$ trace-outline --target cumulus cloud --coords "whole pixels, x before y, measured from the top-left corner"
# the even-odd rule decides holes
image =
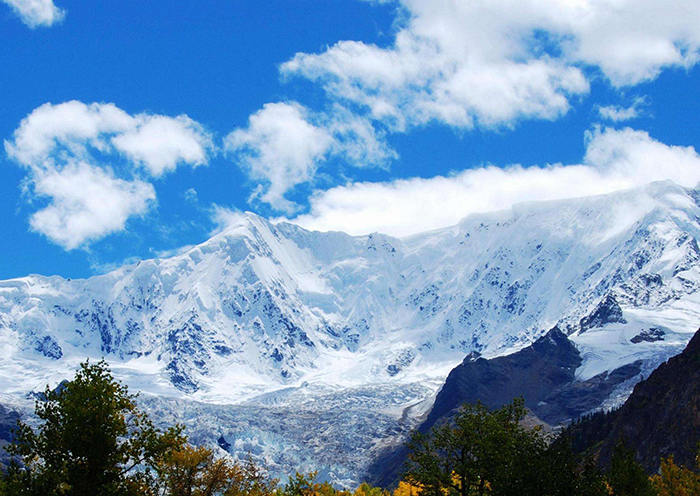
[[[145,169],[156,178],[165,172],[174,170],[178,164],[202,165],[207,162],[208,155],[213,146],[211,139],[199,125],[186,116],[170,117],[160,115],[140,114],[132,116],[110,103],[105,104],[99,103],[86,104],[77,100],[55,105],[48,103],[37,108],[24,119],[14,134],[13,141],[4,143],[8,154],[20,163],[29,166],[39,166],[43,163],[55,163],[57,159],[69,157],[87,157],[94,153],[119,153]]]
[[[318,118],[333,137],[331,152],[334,156],[340,157],[349,164],[356,167],[387,167],[390,162],[398,158],[398,154],[385,142],[382,134],[378,132],[369,120],[354,113],[339,105],[335,105],[330,112],[320,114]]]
[[[281,210],[294,211],[294,204],[285,198],[284,194],[294,186],[310,180],[315,173],[317,161],[325,156],[332,143],[332,137],[328,131],[309,122],[304,108],[295,103],[267,103],[261,110],[250,116],[248,128],[235,130],[225,138],[225,149],[236,155],[239,162],[252,179],[264,181],[268,184],[265,190],[259,189],[254,194],[264,201]]]
[[[91,241],[101,238],[110,233],[122,230],[127,220],[132,216],[142,214],[147,211],[150,202],[155,200],[155,192],[152,184],[139,180],[128,181],[115,178],[111,172],[85,163],[69,163],[61,171],[51,168],[34,179],[34,191],[37,195],[51,198],[51,203],[46,207],[34,213],[30,218],[31,227],[66,249],[71,250]]]
[[[50,201],[47,206],[31,215],[30,224],[33,229],[69,250],[85,245],[115,231],[123,230],[129,217],[144,214],[156,198],[153,185],[146,180],[147,176],[158,177],[184,163],[194,166],[205,164],[212,147],[211,139],[201,126],[185,116],[171,117],[147,114],[130,115],[112,104],[86,104],[76,100],[56,105],[48,103],[37,108],[21,121],[11,140],[5,141],[5,149],[9,157],[26,169],[25,192],[31,198],[36,197]]]
[[[334,112],[313,114],[296,102],[267,103],[258,111],[250,116],[247,128],[233,130],[224,140],[224,148],[248,174],[250,178],[261,182],[251,198],[270,204],[273,208],[290,213],[299,207],[284,195],[297,185],[312,181],[320,164],[330,156],[340,156],[353,165],[360,166],[383,164],[396,156],[395,152],[387,147],[378,137],[374,127],[366,120],[339,107],[335,108]]]
[[[384,133],[408,132],[411,127],[436,122],[460,129],[510,127],[525,119],[556,119],[567,113],[573,102],[589,92],[589,80],[601,74],[617,89],[655,78],[666,67],[692,67],[700,57],[700,4],[695,0],[679,0],[671,5],[652,0],[380,0],[366,0],[375,3],[393,3],[399,6],[401,22],[392,42],[385,47],[358,41],[341,41],[318,54],[298,53],[280,67],[285,77],[301,76],[320,84],[329,97],[325,111],[314,113],[296,103],[270,103],[250,117],[249,127],[231,132],[226,141],[226,148],[253,180],[260,182],[251,197],[289,214],[300,208],[285,196],[297,185],[312,182],[320,166],[331,157],[338,157],[355,166],[385,166],[398,156],[384,141]],[[619,122],[639,116],[644,101],[640,98],[629,107],[609,106],[596,108],[603,119]]]
[[[210,138],[200,125],[188,117],[183,115],[174,118],[160,115],[152,115],[140,114],[134,118],[136,122],[126,131],[113,137],[110,141],[114,147],[125,154],[129,159],[146,167],[151,175],[158,177],[175,169],[179,163],[186,163],[195,166],[202,165],[208,162],[208,155],[213,146]]]
[[[392,45],[385,48],[357,41],[341,41],[319,54],[299,53],[281,67],[284,75],[297,75],[319,82],[333,99],[358,105],[372,116],[398,130],[435,121],[462,128],[510,126],[522,118],[555,119],[568,111],[571,98],[588,92],[587,68],[598,68],[616,88],[654,78],[664,67],[691,67],[700,57],[700,4],[695,0],[680,0],[671,4],[652,0],[480,0],[456,2],[452,0],[401,0],[400,4],[409,19],[398,32]]]
[[[50,26],[62,20],[65,15],[65,11],[57,7],[52,0],[1,0],[10,6],[26,25],[32,28],[43,26]]]
[[[364,182],[335,187],[326,191],[317,192],[311,199],[309,213],[295,217],[290,220],[306,228],[324,231],[339,230],[354,234],[364,234],[377,231],[398,236],[404,236],[437,228],[453,225],[469,214],[506,209],[519,202],[561,199],[607,193],[660,180],[670,180],[687,187],[695,187],[700,181],[700,157],[693,147],[669,146],[655,140],[641,130],[604,128],[591,130],[586,136],[587,150],[582,164],[534,166],[513,165],[505,168],[490,166],[466,170],[449,176],[403,179],[379,183]]]
[[[600,106],[596,107],[601,118],[615,122],[621,122],[637,118],[642,115],[642,107],[647,103],[644,97],[637,97],[629,107],[623,107],[618,105]]]

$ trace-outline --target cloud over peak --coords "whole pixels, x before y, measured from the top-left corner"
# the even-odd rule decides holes
[[[562,199],[602,194],[643,185],[654,181],[669,180],[686,187],[696,187],[700,181],[700,156],[693,147],[669,146],[653,139],[646,132],[630,129],[596,128],[586,134],[587,151],[582,163],[567,165],[559,164],[497,167],[492,165],[466,170],[447,176],[401,179],[380,183],[360,182],[316,192],[310,200],[310,211],[290,220],[306,228],[323,231],[338,230],[354,234],[381,232],[397,236],[405,236],[455,224],[468,215],[506,209],[520,202]]]
[[[315,173],[316,163],[326,155],[332,143],[332,137],[328,131],[309,122],[306,109],[296,103],[267,103],[258,111],[249,117],[248,127],[244,129],[236,129],[225,138],[225,150],[235,155],[239,163],[253,180],[264,181],[267,185],[264,190],[258,189],[253,195],[281,210],[294,211],[294,204],[285,198],[284,194],[295,185],[309,181]]]
[[[328,113],[313,113],[296,102],[280,102],[266,104],[249,118],[247,127],[234,130],[224,139],[224,148],[252,179],[259,182],[251,198],[270,204],[275,209],[292,214],[299,207],[284,196],[297,185],[312,181],[320,164],[331,156],[339,157],[347,163],[357,167],[382,165],[396,157],[396,153],[383,142],[372,125],[365,119],[338,106]]]

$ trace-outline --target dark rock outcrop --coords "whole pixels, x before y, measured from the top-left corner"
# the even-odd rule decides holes
[[[696,451],[700,442],[700,332],[698,330],[683,352],[661,365],[645,380],[638,383],[625,403],[618,409],[612,412],[595,414],[571,426],[565,431],[570,437],[575,451],[595,455],[602,466],[609,464],[612,448],[621,439],[636,452],[637,458],[650,473],[658,469],[661,459],[673,453],[676,463],[694,467]]]
[[[643,330],[638,334],[631,338],[631,343],[637,344],[643,342],[651,342],[662,341],[664,340],[665,332],[661,329],[653,327],[648,329]]]
[[[555,390],[574,381],[574,372],[581,362],[581,358],[575,347],[563,333],[556,327],[531,345],[518,352],[505,356],[492,359],[479,358],[475,360],[467,360],[451,371],[426,420],[421,426],[422,431],[429,429],[441,419],[452,415],[462,404],[480,401],[490,408],[497,408],[511,401],[518,396],[524,396],[528,408],[537,414],[539,403],[546,400]],[[549,419],[542,419],[555,424],[559,419],[555,414]]]
[[[592,328],[601,327],[609,323],[627,323],[623,316],[622,310],[615,297],[611,294],[607,294],[591,314],[585,317],[580,320],[580,328],[582,332]]]
[[[45,336],[36,342],[35,350],[41,353],[45,356],[57,360],[63,357],[63,352],[61,348],[58,344],[51,336]]]
[[[462,363],[450,372],[427,417],[418,429],[422,432],[427,432],[435,425],[449,420],[463,404],[480,402],[492,409],[500,407],[510,402],[516,397],[523,396],[526,406],[536,421],[551,425],[567,423],[600,406],[617,385],[640,373],[642,364],[635,362],[621,367],[609,373],[604,373],[584,381],[575,380],[575,372],[582,360],[578,350],[563,332],[556,327],[531,345],[511,355],[487,359],[472,355],[467,356]],[[399,477],[408,453],[404,447],[394,447],[388,449],[370,465],[368,476],[372,482],[385,486],[395,484]]]
[[[13,430],[17,427],[17,423],[20,418],[19,413],[0,404],[0,468],[6,466],[10,460],[9,455],[6,453],[5,448],[13,439]]]

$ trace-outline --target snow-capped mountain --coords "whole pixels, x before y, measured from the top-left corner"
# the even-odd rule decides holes
[[[507,211],[469,216],[456,226],[399,239],[379,234],[352,236],[336,232],[311,232],[289,223],[273,224],[251,213],[205,242],[170,258],[148,260],[84,280],[34,276],[0,282],[0,401],[15,404],[28,392],[71,376],[78,363],[88,357],[105,357],[118,377],[144,393],[143,401],[162,418],[190,419],[195,438],[215,440],[226,451],[249,451],[281,469],[315,467],[336,481],[355,481],[382,439],[403,434],[426,409],[448,372],[470,352],[491,358],[524,348],[557,324],[577,346],[584,361],[575,373],[582,380],[641,359],[646,374],[667,357],[680,352],[700,323],[700,192],[668,183],[655,183],[644,188],[595,197],[519,205]],[[628,395],[632,382],[602,405],[618,404]],[[335,453],[324,453],[322,440],[338,442]],[[293,421],[282,430],[274,415]],[[324,429],[309,429],[320,418]]]

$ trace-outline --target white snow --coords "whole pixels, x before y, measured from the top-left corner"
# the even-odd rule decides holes
[[[700,323],[700,270],[698,193],[665,181],[635,190],[582,199],[517,205],[511,210],[470,216],[456,226],[400,239],[378,234],[354,237],[341,233],[310,232],[289,223],[273,224],[250,213],[240,217],[237,224],[205,242],[169,258],[146,260],[83,281],[33,275],[0,283],[0,400],[20,404],[27,393],[71,377],[80,360],[106,358],[117,376],[159,409],[175,404],[181,415],[203,414],[195,423],[202,428],[220,425],[211,416],[262,408],[293,415],[299,410],[328,413],[324,401],[358,421],[373,418],[386,430],[384,436],[400,435],[413,425],[450,370],[473,350],[488,358],[519,350],[557,324],[571,336],[585,359],[576,376],[585,379],[641,359],[648,369],[681,350]],[[349,434],[340,419],[334,427],[329,415],[327,428],[354,439],[345,448],[357,451],[327,469],[341,480],[356,477],[369,447],[377,450],[382,436],[370,424],[358,434]],[[280,468],[303,460],[311,466],[322,454],[300,448],[293,459],[278,458],[301,431],[274,434],[255,418],[255,429],[246,434]],[[579,333],[579,323],[608,293],[616,296],[627,324],[614,323]],[[629,339],[651,326],[665,330],[664,341],[633,343]],[[615,402],[628,394],[618,390]]]

